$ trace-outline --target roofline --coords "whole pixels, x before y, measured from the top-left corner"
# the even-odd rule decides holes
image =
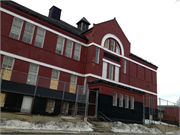
[[[130,53],[129,55],[142,61],[155,67],[158,68],[158,67],[150,62],[147,61],[138,56],[134,54]]]

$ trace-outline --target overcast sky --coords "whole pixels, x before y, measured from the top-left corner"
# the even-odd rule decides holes
[[[62,10],[60,19],[76,27],[76,23],[83,17],[84,17],[91,23],[90,27],[92,27],[93,23],[97,24],[105,21],[113,19],[115,17],[120,26],[131,44],[131,53],[132,53],[158,66],[157,76],[158,90],[158,97],[169,100],[169,101],[176,102],[180,94],[180,1],[176,3],[176,0],[25,0],[13,0],[16,2],[37,12],[46,16],[48,16],[49,8],[54,5],[58,7]]]

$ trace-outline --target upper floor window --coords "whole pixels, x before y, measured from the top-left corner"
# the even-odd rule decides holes
[[[59,73],[61,73],[57,70],[53,69],[52,71],[52,75],[51,78],[56,79],[58,80],[59,78]]]
[[[63,54],[64,44],[64,38],[60,36],[58,36],[57,44],[56,49],[56,53],[63,55],[61,54]]]
[[[38,74],[39,66],[35,64],[31,63],[29,69],[28,77],[27,80],[27,84],[34,85],[36,85],[37,76]]]
[[[123,67],[124,65],[123,69],[123,73],[126,73],[126,60],[124,58],[124,63]]]
[[[4,56],[4,58],[2,66],[7,68],[11,68],[12,69],[14,61],[14,58],[8,57],[9,56]]]
[[[35,44],[34,42],[35,46],[41,47],[42,49],[45,35],[45,30],[39,27],[38,26],[37,30],[35,42]]]
[[[120,49],[118,43],[116,46],[116,53],[119,54],[120,54]]]
[[[24,33],[23,38],[22,40],[27,43],[31,44],[34,31],[34,28],[35,26],[29,23],[26,23],[25,29]]]
[[[79,60],[80,56],[81,45],[80,47],[80,45],[76,43],[75,46],[74,53],[74,57],[72,57],[76,60]]]
[[[113,40],[111,40],[110,49],[112,51],[116,50],[115,49],[115,41]]]
[[[95,63],[99,63],[99,56],[100,50],[97,46],[96,50]]]
[[[134,98],[135,97],[131,96],[131,109],[134,109]]]
[[[75,75],[71,75],[71,78],[70,83],[76,84],[77,82],[77,76]]]
[[[73,45],[73,42],[69,40],[67,40],[66,45],[65,56],[70,57],[71,59]]]
[[[113,80],[113,65],[111,64],[109,64],[109,77],[108,78],[112,80]]]
[[[109,40],[106,40],[104,47],[108,49],[109,49]]]
[[[15,17],[14,18],[13,23],[11,28],[10,37],[17,39],[21,38],[20,37],[21,30],[22,28],[23,20],[19,19]]]

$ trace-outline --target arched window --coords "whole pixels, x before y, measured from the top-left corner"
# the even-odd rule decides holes
[[[106,40],[104,47],[108,49],[109,49],[109,40]]]
[[[120,49],[118,44],[116,44],[116,53],[119,54],[120,54]]]
[[[117,41],[111,38],[108,38],[104,43],[104,48],[105,48],[112,51],[118,53],[116,54],[120,54],[120,51],[121,53],[120,47]]]

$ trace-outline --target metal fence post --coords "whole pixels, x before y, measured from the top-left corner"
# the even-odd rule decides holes
[[[3,67],[4,68],[0,68],[2,69],[1,82],[0,87],[2,84],[2,83],[4,72],[5,68]]]
[[[65,81],[64,85],[62,97],[62,102],[64,100],[64,96],[66,84],[66,83]]]
[[[34,103],[37,90],[38,83],[39,79],[39,76],[37,76],[37,79],[35,89],[33,99],[31,107],[31,110],[30,114],[32,114],[33,107]]]
[[[161,98],[159,98],[159,104],[160,116],[159,114],[160,118],[160,125],[161,123]]]
[[[88,112],[89,102],[89,89],[87,88],[86,103],[85,116],[86,118],[88,116]]]
[[[149,125],[150,123],[150,96],[149,98]]]
[[[143,97],[143,122],[142,120],[143,124],[145,124],[145,113],[144,100],[144,94]]]
[[[95,112],[95,116],[97,119],[98,106],[98,95],[99,91],[97,89],[96,94],[96,106],[95,110],[96,108]]]

